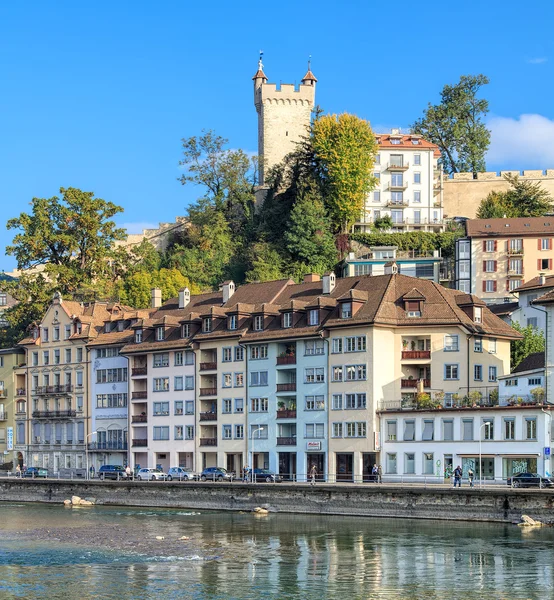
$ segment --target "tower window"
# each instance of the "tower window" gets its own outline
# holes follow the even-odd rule
[[[286,135],[288,138],[288,131],[286,131]]]

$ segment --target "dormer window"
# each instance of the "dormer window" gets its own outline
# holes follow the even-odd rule
[[[117,324],[117,330],[118,332],[122,332],[124,329],[124,322],[122,321],[118,321]]]
[[[32,332],[32,336],[33,340],[34,340],[38,339],[39,333],[39,332],[38,328],[33,328]]]
[[[108,333],[110,330],[110,324],[111,323],[107,322],[105,324],[105,333]]]
[[[341,318],[343,319],[347,319],[352,318],[352,303],[350,302],[343,302],[341,305]]]
[[[211,332],[212,328],[212,321],[211,317],[207,317],[203,319],[203,328],[202,326],[203,333],[207,333]]]
[[[156,330],[156,340],[159,341],[163,341],[164,339],[164,328],[162,327],[157,327]]]
[[[143,335],[143,330],[141,329],[137,329],[135,332],[135,343],[142,343]]]
[[[308,324],[311,326],[320,324],[319,323],[319,312],[317,309],[313,309],[308,311]]]
[[[183,324],[181,327],[181,336],[182,338],[186,338],[190,337],[190,324]]]
[[[420,301],[406,301],[405,304],[406,316],[409,318],[416,318],[421,317],[421,305]]]
[[[391,138],[390,141],[391,144],[396,145],[400,145],[401,141],[399,138]]]
[[[77,334],[81,334],[82,332],[82,325],[80,322],[76,322],[74,326],[74,333]]]
[[[283,314],[283,327],[286,328],[290,328],[292,327],[293,317],[293,313],[291,312],[287,312]]]
[[[228,329],[231,330],[236,330],[238,327],[238,316],[236,315],[231,315],[228,319]]]
[[[474,322],[477,323],[482,323],[482,308],[480,307],[474,307]]]
[[[264,327],[263,326],[263,317],[264,316],[258,315],[254,317],[254,330],[257,331],[262,331]]]

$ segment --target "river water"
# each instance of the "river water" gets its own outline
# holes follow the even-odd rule
[[[554,528],[526,530],[512,525],[270,514],[266,516],[184,510],[134,509],[101,506],[76,508],[48,505],[2,503],[0,507],[0,598],[49,599],[260,599],[363,599],[444,600],[476,598],[483,599],[550,599],[554,597]]]

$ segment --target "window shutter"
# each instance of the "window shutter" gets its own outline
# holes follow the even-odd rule
[[[551,270],[552,270],[552,259],[548,259],[548,269]]]
[[[497,281],[494,281],[493,284],[493,291],[496,292],[497,290]]]
[[[482,291],[485,292],[486,290],[486,281],[483,281],[482,284]]]
[[[496,253],[497,249],[497,240],[495,240],[494,243],[494,250]]]
[[[510,291],[510,281],[508,278],[506,281],[506,290],[509,291]]]
[[[486,240],[485,240],[482,242],[483,246],[483,252],[486,252]]]
[[[549,238],[549,250],[552,250],[552,238]]]
[[[497,272],[497,262],[495,259],[494,264],[494,272]]]
[[[537,241],[538,243],[538,250],[540,251],[542,248],[542,241],[540,237]]]
[[[540,272],[541,268],[541,259],[537,259],[537,268]]]
[[[487,261],[483,261],[483,272],[487,272]]]

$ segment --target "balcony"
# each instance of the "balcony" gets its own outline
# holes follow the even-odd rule
[[[285,383],[277,384],[276,388],[278,393],[281,392],[296,392],[296,382],[292,383]]]
[[[297,413],[296,409],[292,410],[293,409],[281,409],[277,411],[277,419],[296,419],[297,415]]]
[[[148,419],[147,415],[133,415],[131,418],[131,422],[134,423],[147,423],[147,419]]]
[[[73,385],[69,384],[62,385],[42,386],[36,387],[35,394],[38,395],[50,395],[67,394],[73,392]]]
[[[406,201],[393,201],[391,200],[386,202],[386,207],[395,208],[405,208],[409,206],[408,202]]]
[[[513,256],[521,256],[524,254],[524,250],[523,247],[519,247],[521,248],[509,248],[508,251],[508,255]]]
[[[1,389],[0,392],[0,399],[4,399],[7,398],[7,390],[3,389]]]
[[[136,367],[131,369],[131,376],[134,377],[140,377],[147,376],[147,367]]]
[[[133,439],[132,442],[132,446],[135,447],[147,447],[148,443],[148,440],[146,439]]]
[[[407,351],[403,350],[401,356],[403,360],[412,360],[417,359],[424,360],[428,360],[431,358],[430,354],[431,354],[430,350],[415,350]]]
[[[277,445],[280,446],[295,446],[296,444],[296,437],[277,437]]]
[[[417,388],[419,380],[423,382],[423,387],[425,388],[429,388],[430,386],[430,379],[401,379],[401,388]]]
[[[136,391],[132,392],[132,400],[143,400],[147,399],[147,391],[145,390],[143,391]]]
[[[16,396],[20,397],[21,396],[26,396],[26,389],[22,388],[18,388],[16,391]]]
[[[213,412],[209,411],[211,412],[201,412],[200,415],[200,421],[216,421],[217,419],[217,412]]]
[[[279,365],[295,365],[296,363],[296,355],[286,355],[284,356],[279,356],[278,355],[276,364]]]
[[[404,182],[400,183],[395,183],[397,184],[391,183],[386,186],[385,191],[402,191],[406,190],[408,186],[408,182]]]
[[[217,362],[201,362],[199,367],[201,372],[202,371],[211,370],[216,370],[217,368]]]
[[[396,164],[395,162],[389,162],[386,167],[387,170],[392,171],[405,171],[409,169],[409,163]]]
[[[88,450],[91,451],[117,450],[125,451],[129,448],[127,442],[116,442],[112,441],[110,442],[94,442],[88,444]]]
[[[32,411],[32,418],[76,418],[76,410],[59,410],[57,411]]]
[[[213,446],[211,447],[217,446],[217,438],[200,438],[200,446]]]
[[[524,275],[522,267],[521,269],[509,269],[508,272],[508,276],[516,278],[522,278]]]
[[[0,421],[7,421],[8,419],[8,413],[6,412],[0,412]]]
[[[217,395],[217,387],[213,387],[209,388],[200,388],[200,396],[213,396]]]

